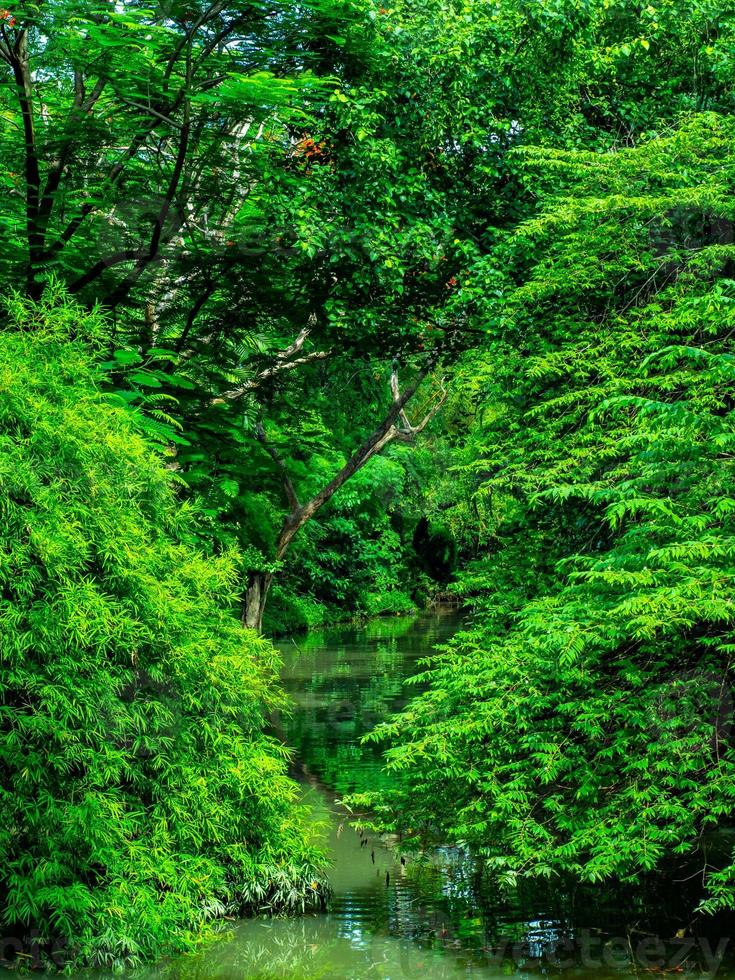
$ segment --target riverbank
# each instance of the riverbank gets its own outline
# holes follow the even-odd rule
[[[419,603],[401,591],[376,594],[364,609],[346,614],[344,605],[334,606],[320,602],[312,597],[287,595],[274,585],[272,596],[264,618],[264,633],[276,642],[293,635],[302,634],[309,630],[322,631],[338,628],[359,628],[376,619],[395,617],[415,617],[438,612],[460,612],[465,604],[463,597],[444,590],[426,594]]]

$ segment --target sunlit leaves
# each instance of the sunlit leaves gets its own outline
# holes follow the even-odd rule
[[[702,868],[701,834],[730,820],[735,767],[731,740],[735,557],[732,487],[735,434],[733,409],[731,248],[727,232],[735,173],[732,161],[732,118],[701,115],[669,135],[606,156],[542,150],[525,154],[527,167],[542,172],[545,189],[539,216],[500,241],[495,258],[507,270],[503,289],[490,291],[480,309],[490,326],[488,350],[467,359],[467,386],[479,407],[469,446],[458,456],[463,474],[475,474],[488,542],[461,582],[477,606],[468,629],[431,661],[430,689],[372,737],[387,741],[387,762],[399,784],[376,802],[387,825],[411,833],[416,842],[443,834],[465,841],[518,874],[567,875],[593,882],[633,878],[654,870]],[[726,847],[709,883],[710,909],[732,906],[732,869]],[[477,266],[481,278],[492,262]]]
[[[320,900],[320,856],[308,841],[295,785],[286,776],[286,751],[263,734],[266,713],[284,704],[277,682],[278,659],[271,645],[241,628],[236,600],[240,557],[231,550],[208,556],[195,548],[199,515],[175,502],[170,473],[140,434],[136,416],[100,393],[89,337],[104,345],[108,326],[98,315],[86,315],[55,286],[38,306],[13,298],[8,329],[0,337],[0,712],[0,839],[3,855],[0,878],[4,919],[65,944],[65,956],[81,963],[117,966],[192,948],[207,932],[209,920],[263,908],[299,911]],[[138,362],[125,351],[117,351],[110,369]],[[147,427],[157,417],[148,403]]]

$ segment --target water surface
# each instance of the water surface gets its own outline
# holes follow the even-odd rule
[[[417,688],[404,683],[421,669],[417,663],[461,626],[457,613],[438,613],[409,619],[380,619],[360,629],[333,629],[283,641],[284,683],[296,707],[291,717],[274,718],[274,728],[295,750],[294,776],[301,780],[316,821],[327,822],[333,896],[327,912],[289,919],[257,918],[236,924],[230,938],[195,956],[189,956],[145,972],[146,978],[275,980],[281,978],[348,980],[401,980],[405,978],[489,978],[566,973],[591,980],[631,974],[690,971],[698,973],[715,961],[697,946],[689,950],[668,944],[659,956],[644,928],[636,932],[636,921],[648,922],[651,905],[659,902],[659,896],[639,893],[629,899],[607,892],[535,887],[509,893],[498,888],[471,855],[453,847],[438,848],[423,859],[401,856],[391,842],[355,831],[340,800],[345,792],[380,787],[386,780],[378,747],[361,745],[361,736],[402,706]],[[671,937],[687,923],[667,893],[662,936]],[[644,964],[632,970],[629,954],[643,944]]]

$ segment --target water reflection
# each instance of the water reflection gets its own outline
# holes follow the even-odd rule
[[[417,662],[428,654],[434,645],[446,641],[459,626],[460,620],[456,613],[439,613],[428,616],[387,618],[374,621],[361,629],[338,629],[316,632],[280,644],[284,660],[283,682],[296,707],[293,717],[275,722],[285,741],[295,747],[301,770],[314,776],[339,794],[361,789],[380,787],[387,779],[380,762],[380,751],[376,746],[360,746],[360,738],[405,703],[411,693],[403,682],[419,670]]]

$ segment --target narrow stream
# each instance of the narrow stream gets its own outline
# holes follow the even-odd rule
[[[717,972],[716,939],[680,951],[667,943],[664,960],[649,952],[649,971],[630,969],[630,951],[651,935],[635,929],[652,904],[666,911],[659,935],[675,937],[684,920],[676,908],[677,896],[652,894],[628,900],[599,889],[590,894],[554,888],[503,893],[491,883],[471,856],[454,848],[440,848],[422,860],[407,857],[404,863],[388,843],[373,835],[363,837],[350,826],[347,812],[338,801],[345,792],[378,786],[386,779],[377,748],[359,744],[362,735],[408,700],[405,679],[418,671],[417,662],[461,625],[456,613],[438,613],[414,618],[377,620],[360,629],[335,629],[283,641],[284,682],[296,707],[291,717],[274,719],[274,728],[295,750],[294,775],[303,783],[305,799],[313,806],[315,823],[322,822],[331,859],[332,900],[328,911],[295,918],[260,918],[234,923],[227,937],[198,953],[124,974],[131,980],[208,980],[232,978],[239,980],[401,980],[405,978],[480,978],[570,972],[576,979],[690,971],[698,975]],[[735,977],[735,971],[722,965],[718,976]]]

